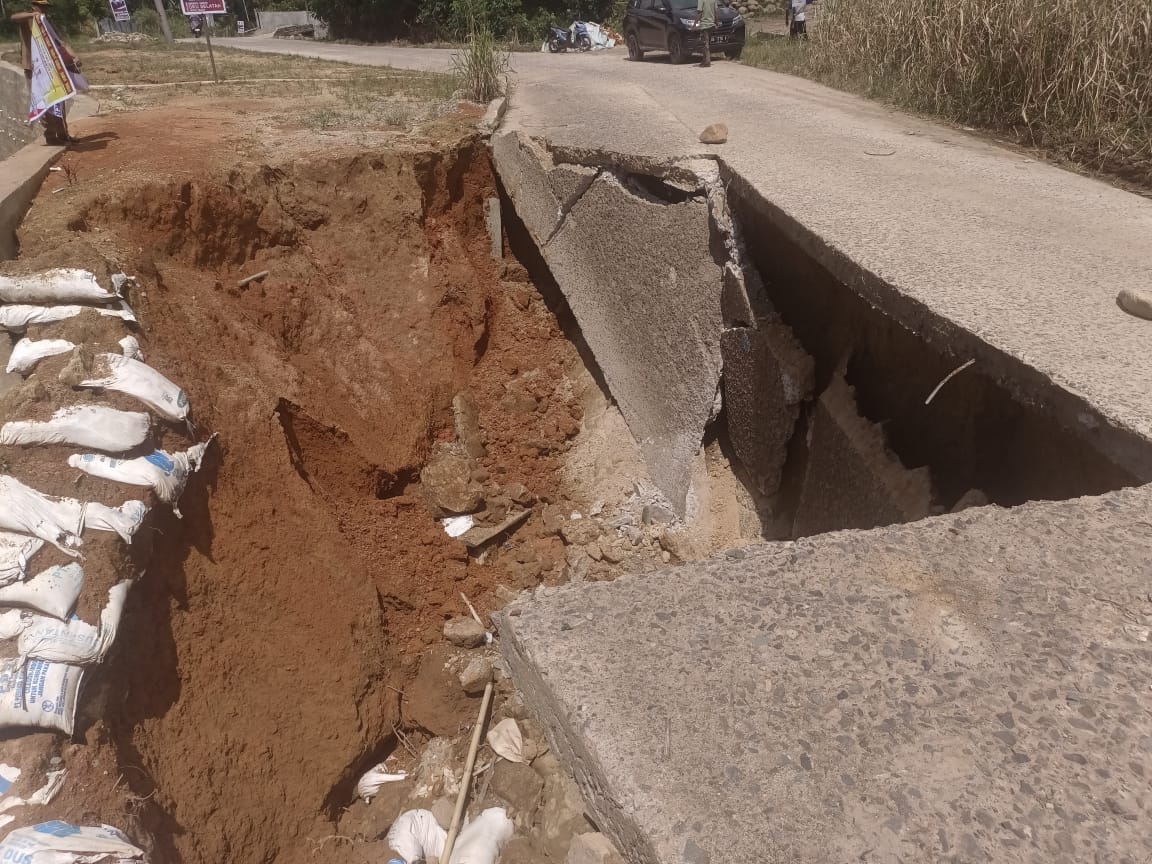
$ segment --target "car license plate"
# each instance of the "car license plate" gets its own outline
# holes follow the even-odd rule
[[[709,38],[710,44],[719,44],[726,43],[732,40],[730,35],[714,35]]]

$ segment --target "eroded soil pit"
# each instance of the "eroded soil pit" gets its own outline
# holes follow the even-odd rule
[[[693,542],[666,540],[660,510],[644,507],[640,457],[620,450],[628,434],[563,329],[568,313],[546,276],[529,272],[511,247],[493,260],[483,214],[497,188],[485,149],[465,115],[441,128],[438,142],[413,139],[380,148],[349,147],[231,162],[220,155],[194,165],[195,129],[179,151],[146,147],[156,112],[120,118],[105,146],[72,154],[68,173],[51,177],[21,228],[18,271],[70,266],[137,274],[140,339],[148,362],[187,390],[199,438],[218,433],[218,448],[180,501],[183,519],[157,514],[122,570],[145,571],[129,600],[114,653],[85,686],[74,743],[45,747],[65,754],[71,773],[53,816],[123,826],[160,862],[377,860],[387,851],[375,840],[399,810],[451,794],[463,760],[461,738],[475,719],[478,691],[465,692],[458,675],[469,660],[492,652],[455,650],[444,643],[443,625],[472,602],[484,619],[518,590],[706,553],[740,539],[738,506],[723,519]],[[592,830],[556,760],[544,753],[530,768],[486,763],[480,805],[509,805],[519,830],[503,861],[562,860],[573,832]],[[464,495],[479,530],[529,510],[526,521],[475,549],[445,534],[429,468],[466,466],[446,481]],[[415,777],[367,807],[354,799],[356,778],[386,756]],[[124,491],[66,472],[40,472],[42,491],[118,502]],[[517,716],[535,748],[544,739],[499,673],[495,717]],[[32,338],[58,337],[60,324],[30,330]],[[709,457],[718,477],[728,469],[718,450]],[[20,392],[12,405],[34,406],[37,394]],[[238,280],[261,270],[269,276],[241,287]],[[189,120],[171,113],[174,135]]]

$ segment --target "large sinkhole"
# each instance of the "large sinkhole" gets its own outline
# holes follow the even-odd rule
[[[1100,492],[1137,481],[1048,405],[1020,399],[1008,382],[975,367],[954,376],[927,406],[924,399],[957,365],[957,356],[869,306],[787,237],[761,208],[733,198],[736,234],[703,236],[700,265],[723,269],[738,245],[749,291],[747,308],[719,297],[720,388],[709,391],[699,438],[691,442],[691,485],[684,509],[669,501],[645,461],[660,433],[635,442],[596,350],[604,334],[591,331],[568,296],[572,274],[550,272],[547,243],[522,223],[480,140],[468,138],[448,147],[345,154],[172,181],[140,178],[78,204],[43,195],[21,231],[21,267],[84,266],[103,275],[120,268],[139,274],[141,341],[151,362],[186,388],[201,431],[219,433],[220,457],[186,492],[182,519],[156,515],[147,542],[115,566],[140,572],[113,655],[88,678],[73,742],[42,741],[45,754],[63,754],[73,774],[61,811],[72,819],[120,824],[163,862],[313,862],[383,854],[374,844],[401,807],[431,806],[449,793],[444,768],[458,770],[478,695],[462,683],[467,657],[443,643],[443,623],[464,611],[461,594],[486,614],[520,591],[576,579],[595,580],[707,556],[731,545],[912,520],[981,502],[1002,505]],[[591,829],[557,761],[541,758],[521,777],[491,765],[473,797],[478,806],[505,803],[517,812],[518,845],[504,860],[561,861],[572,834]],[[610,179],[634,206],[689,207],[707,198],[689,182],[641,172]],[[355,800],[356,779],[385,756],[414,777],[369,805]],[[45,493],[112,498],[116,491],[37,467],[36,479]],[[569,166],[557,193],[570,216],[604,169]],[[692,272],[684,235],[667,234],[644,253]],[[495,716],[517,716],[537,743],[544,737],[502,677]],[[6,413],[36,405],[49,394],[31,378],[2,397]],[[642,369],[631,385],[667,403],[670,370]],[[587,255],[632,261],[623,235],[606,231]],[[448,537],[442,519],[468,515],[475,543]],[[677,311],[671,298],[645,320],[654,333]],[[32,464],[24,451],[1,455],[12,470]],[[499,244],[489,235],[497,210],[504,222]],[[67,360],[60,357],[37,370],[52,377]],[[29,331],[36,339],[59,335],[49,325]],[[604,293],[601,313],[617,315]]]

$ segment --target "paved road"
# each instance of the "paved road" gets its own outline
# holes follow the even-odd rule
[[[935,332],[974,334],[982,343],[971,350],[992,374],[1017,360],[1085,400],[1117,428],[1152,441],[1152,323],[1126,316],[1114,303],[1118,289],[1152,290],[1152,201],[975,138],[806,81],[721,61],[708,70],[662,62],[629,63],[620,50],[584,55],[517,54],[512,57],[517,79],[505,125],[577,149],[667,159],[713,154],[781,214],[808,248],[831,265],[854,262],[853,287],[912,326]],[[451,51],[290,42],[266,39],[219,40],[227,46],[436,71],[451,68]],[[697,144],[697,134],[708,122],[726,121],[731,142],[714,148]]]

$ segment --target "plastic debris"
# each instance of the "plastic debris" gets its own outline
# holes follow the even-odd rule
[[[22,862],[22,864],[122,864],[144,864],[146,857],[144,851],[133,845],[124,834],[112,826],[82,827],[59,821],[52,821],[14,830],[0,844],[0,861]]]
[[[472,528],[474,524],[474,519],[472,515],[467,514],[465,515],[445,518],[440,520],[441,524],[449,537],[455,538],[459,537]]]
[[[504,808],[490,808],[485,810],[474,820],[462,828],[452,853],[450,864],[495,864],[503,847],[512,836],[514,828]],[[395,820],[387,835],[387,847],[406,864],[441,857],[448,834],[437,822],[430,810],[411,810],[403,813]]]
[[[495,753],[510,762],[525,763],[522,733],[514,719],[506,718],[490,729],[487,734],[487,742]]]
[[[380,787],[388,783],[402,781],[408,779],[408,774],[402,771],[394,773],[388,771],[386,763],[382,762],[372,768],[361,777],[356,786],[356,794],[368,804],[378,792]]]

